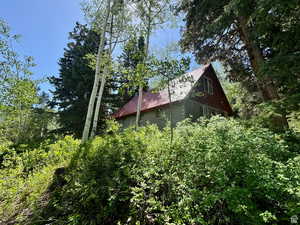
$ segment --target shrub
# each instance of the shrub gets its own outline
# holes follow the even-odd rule
[[[40,149],[29,150],[19,154],[12,150],[10,154],[6,154],[2,163],[2,168],[0,172],[0,224],[6,222],[10,219],[16,221],[15,222],[24,220],[24,214],[32,213],[32,211],[36,203],[47,190],[48,187],[51,183],[53,178],[53,174],[56,169],[68,165],[72,156],[79,146],[79,141],[75,140],[71,137],[68,136],[63,139],[58,141],[57,143],[46,146],[42,145]]]
[[[298,150],[291,151],[286,139],[263,128],[257,127],[247,127],[232,119],[214,117],[209,120],[202,120],[197,123],[183,122],[176,128],[174,142],[170,145],[168,128],[162,131],[153,126],[147,126],[138,130],[128,129],[120,132],[115,129],[83,146],[74,158],[64,177],[66,185],[56,187],[47,208],[43,209],[39,215],[49,224],[288,224],[291,217],[300,214],[300,160]],[[46,224],[46,222],[36,223],[33,224]]]
[[[12,223],[8,219],[13,217],[14,224],[47,224],[56,225],[71,224],[75,225],[92,224],[202,224],[289,224],[291,218],[300,217],[300,159],[297,138],[292,133],[276,134],[258,126],[249,126],[232,119],[214,117],[193,123],[184,120],[175,130],[174,143],[170,144],[170,129],[159,130],[156,126],[146,126],[137,131],[130,128],[120,132],[115,123],[110,123],[107,133],[81,146],[78,140],[67,137],[51,145],[45,144],[40,148],[20,154],[7,156],[3,163],[4,168],[0,172],[0,223]]]
[[[126,221],[130,212],[130,200],[132,196],[132,189],[136,184],[133,173],[137,167],[141,167],[143,163],[143,159],[152,145],[149,145],[153,138],[160,139],[161,134],[157,128],[151,126],[142,129],[137,132],[132,129],[128,129],[122,133],[115,133],[114,129],[109,132],[110,134],[95,138],[92,142],[86,144],[81,148],[79,153],[74,157],[65,177],[68,184],[62,187],[57,187],[54,191],[50,202],[47,209],[43,209],[41,213],[43,217],[52,218],[56,216],[54,224],[113,224],[119,221]]]

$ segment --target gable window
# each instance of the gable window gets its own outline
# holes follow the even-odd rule
[[[203,115],[205,116],[209,116],[209,110],[207,106],[208,105],[205,105],[202,107],[203,111]]]
[[[199,104],[195,104],[194,106],[193,104],[192,115],[192,122],[198,121],[196,120],[203,116],[203,106]]]
[[[203,80],[203,91],[212,95],[213,93],[213,87],[212,80],[206,77],[204,77]]]
[[[157,109],[155,112],[156,119],[157,118],[161,118],[162,117],[162,113],[161,109]]]

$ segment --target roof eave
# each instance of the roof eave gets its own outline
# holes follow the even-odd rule
[[[170,104],[171,103],[167,103],[157,106],[149,108],[146,109],[141,111],[141,112],[145,112],[152,111],[154,109],[160,108]],[[111,116],[116,119],[121,119],[125,117],[131,116],[136,114],[136,112],[132,112],[134,113],[130,113],[119,116],[113,116],[115,115]],[[171,104],[181,102],[179,101],[183,101],[187,98],[182,98],[184,99],[177,100],[172,102]]]

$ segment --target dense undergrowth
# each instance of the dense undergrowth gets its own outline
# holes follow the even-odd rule
[[[170,145],[169,130],[160,131],[154,126],[147,126],[136,131],[132,128],[121,132],[115,126],[105,134],[82,146],[71,137],[66,137],[54,144],[44,145],[37,149],[17,155],[9,154],[5,156],[0,173],[0,224],[32,224],[36,225],[49,224],[57,225],[70,224],[76,225],[93,224],[247,224],[290,224],[291,218],[300,217],[300,150],[297,137],[291,133],[283,135],[275,134],[263,128],[246,126],[235,120],[215,117],[209,120],[202,120],[197,123],[183,122],[176,128],[174,142]]]

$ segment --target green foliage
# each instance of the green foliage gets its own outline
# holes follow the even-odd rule
[[[37,102],[36,86],[34,82],[29,79],[32,73],[29,69],[35,65],[32,57],[27,57],[21,58],[19,54],[13,50],[13,44],[19,39],[19,35],[12,35],[10,32],[10,27],[2,20],[0,20],[0,57],[1,61],[0,66],[0,111],[7,109],[13,111],[20,110],[24,108],[27,109]]]
[[[237,19],[240,16],[247,16],[252,8],[248,5],[250,1],[228,0],[218,1],[220,0],[185,0],[187,1],[182,0],[177,8],[185,14],[185,28],[181,41],[181,45],[184,50],[193,52],[197,60],[201,63],[208,61],[219,60],[226,64],[227,69],[231,71],[230,78],[236,81],[244,81],[248,86],[252,86],[254,82],[251,78],[253,75],[251,69],[251,65],[247,56],[247,50],[239,32],[240,25]]]
[[[246,119],[252,118],[250,117],[254,115],[255,115],[256,111],[257,110],[255,106],[257,103],[258,99],[252,96],[251,95],[240,83],[236,82],[230,82],[226,80],[221,81],[221,82],[229,102],[235,114],[241,118]]]
[[[118,61],[119,67],[115,72],[116,75],[115,78],[119,85],[120,98],[119,99],[119,107],[121,107],[125,104],[136,94],[137,90],[136,76],[135,76],[134,72],[136,69],[138,64],[142,62],[144,57],[144,41],[143,37],[137,37],[136,35],[132,35],[130,39],[124,44],[121,55],[118,57]]]
[[[153,128],[145,128],[138,133],[133,130],[128,130],[125,134],[112,133],[116,124],[111,123],[110,134],[102,137],[98,137],[93,141],[85,145],[77,156],[73,160],[68,175],[64,178],[69,182],[66,186],[57,188],[53,194],[54,198],[50,202],[46,210],[41,213],[49,218],[55,215],[67,215],[58,219],[55,224],[63,224],[67,223],[76,224],[107,224],[114,223],[119,220],[125,220],[129,212],[128,206],[130,202],[131,191],[130,187],[134,185],[131,173],[133,168],[141,163],[143,159],[143,152],[147,149],[146,142],[151,141],[145,139],[148,134],[159,134],[158,130]]]
[[[47,126],[53,118],[50,112],[46,112],[46,108],[42,107],[38,104],[41,97],[38,93],[38,81],[33,81],[31,77],[32,73],[30,70],[35,65],[32,57],[26,57],[22,58],[13,48],[15,43],[18,39],[18,35],[12,35],[8,26],[4,21],[0,20],[0,100],[0,131],[1,139],[13,142],[16,145],[30,142],[34,142],[42,136],[46,136],[48,131]],[[39,126],[35,126],[38,122]]]
[[[56,178],[48,195],[49,200],[45,206],[38,205],[29,223],[36,224],[195,224],[288,224],[292,216],[299,215],[300,211],[300,188],[299,145],[293,145],[291,141],[292,134],[278,135],[258,126],[248,127],[232,119],[214,117],[209,120],[205,119],[195,123],[184,121],[175,129],[173,145],[169,145],[169,127],[162,131],[154,126],[142,127],[138,131],[129,128],[120,133],[116,124],[110,120],[108,133],[84,145],[74,154],[70,164],[60,179]],[[70,148],[67,144],[61,148]]]
[[[289,121],[290,127],[296,131],[296,132],[300,133],[300,113],[299,111],[297,112],[292,112],[289,116]]]
[[[277,221],[284,221],[286,217],[299,213],[299,206],[297,202],[300,198],[297,193],[299,180],[294,183],[294,176],[289,175],[290,168],[284,164],[287,162],[296,163],[299,157],[287,151],[285,142],[278,141],[275,135],[262,128],[245,128],[233,120],[227,121],[216,117],[209,121],[201,121],[202,125],[192,124],[183,124],[176,129],[174,145],[169,151],[165,149],[163,154],[159,153],[148,161],[151,166],[142,168],[139,176],[140,184],[136,194],[138,196],[137,207],[144,217],[162,224],[264,224],[265,218],[260,215],[272,215],[277,217]],[[289,185],[293,186],[294,193],[289,192]],[[292,201],[295,208],[288,207]]]
[[[178,60],[165,58],[166,59],[160,60],[154,59],[152,63],[152,70],[153,70],[155,74],[157,74],[159,81],[158,89],[160,89],[168,87],[172,87],[179,84],[172,84],[172,80],[179,77],[186,73],[190,66],[190,58],[182,58]]]
[[[37,149],[24,151],[24,152],[16,155],[15,150],[11,149],[7,146],[0,145],[0,149],[4,147],[9,154],[6,154],[1,165],[0,176],[0,223],[6,224],[13,221],[16,224],[24,224],[23,221],[25,217],[32,214],[38,201],[42,201],[42,198],[47,195],[47,190],[53,179],[53,174],[56,169],[68,165],[72,156],[78,149],[79,145],[79,141],[75,140],[71,137],[66,137],[54,144],[49,144],[47,141]]]
[[[261,99],[266,102],[272,101],[273,113],[282,115],[282,119],[284,120],[285,115],[299,109],[299,65],[295,62],[299,61],[300,19],[300,8],[298,0],[283,1],[279,0],[272,1],[268,0],[255,1],[249,0],[185,0],[180,2],[179,11],[184,12],[186,21],[185,27],[181,42],[182,48],[187,51],[192,51],[199,62],[210,60],[220,60],[225,64],[228,72],[228,78],[233,81],[239,81],[250,93],[261,92]],[[276,119],[271,118],[269,122],[276,121]]]
[[[159,0],[161,1],[153,0],[146,0],[142,1],[135,1],[136,7],[136,12],[141,22],[142,29],[146,31],[144,32],[149,32],[149,36],[155,29],[163,27],[168,20],[172,17],[170,9],[170,5],[171,1],[169,0]]]
[[[262,48],[268,48],[265,53],[267,58],[268,59],[263,67],[263,74],[271,74],[274,76],[280,87],[280,93],[284,95],[284,97],[278,105],[290,111],[299,109],[299,103],[300,99],[299,80],[298,81],[300,66],[294,63],[300,60],[300,55],[298,47],[300,44],[300,5],[298,0],[283,1],[277,0],[273,1],[267,0],[257,2],[257,9],[251,16],[251,20],[255,21],[255,38],[259,38]]]
[[[240,83],[236,82],[230,82],[226,80],[222,80],[222,85],[231,106],[236,116],[242,119],[251,126],[254,124],[258,124],[262,125],[267,128],[271,129],[278,132],[278,128],[270,118],[279,118],[281,115],[275,112],[278,111],[278,105],[282,103],[272,104],[261,103],[260,98],[256,95],[259,93],[249,93]],[[299,115],[300,115],[298,111],[293,111],[285,117],[287,117],[290,129],[294,130],[294,131],[299,133],[300,129]],[[285,108],[286,104],[282,104],[281,108]]]
[[[119,62],[121,67],[121,71],[120,82],[121,86],[120,89],[121,93],[124,93],[125,99],[129,100],[132,95],[136,92],[139,86],[143,87],[143,89],[148,89],[148,81],[153,75],[150,69],[151,62],[146,59],[144,38],[142,35],[138,38],[133,35],[129,41],[125,45],[122,53],[119,58]]]
[[[89,60],[85,57],[89,54],[96,54],[98,45],[99,37],[96,33],[89,30],[86,26],[76,23],[74,30],[69,35],[72,41],[68,44],[68,48],[66,49],[63,57],[59,60],[60,72],[59,77],[55,77],[53,76],[49,78],[50,83],[55,86],[55,91],[53,93],[53,97],[50,103],[50,107],[57,107],[60,109],[58,113],[59,115],[59,122],[63,133],[74,133],[78,136],[80,136],[82,131],[89,100],[89,96],[91,92],[94,78],[94,70],[89,67]]]
[[[50,106],[59,108],[58,115],[58,119],[61,126],[59,132],[66,134],[73,134],[77,137],[80,137],[83,129],[90,96],[93,85],[95,73],[95,56],[97,52],[100,39],[100,35],[96,32],[90,29],[87,25],[82,25],[77,22],[74,30],[69,34],[70,42],[65,50],[64,56],[59,61],[60,70],[59,77],[53,76],[49,78],[50,82],[55,88]],[[116,91],[116,84],[112,78],[107,80],[103,96],[103,103],[101,106],[101,112],[99,116],[100,124],[99,129],[103,129],[104,125],[104,119],[111,111],[118,102],[118,95]]]
[[[162,60],[158,60],[154,59],[152,65],[153,63],[152,70],[155,72],[153,73],[158,75],[159,82],[157,88],[155,89],[166,89],[168,94],[169,104],[169,112],[170,128],[171,135],[170,140],[172,144],[173,138],[173,132],[174,124],[172,112],[171,108],[172,104],[172,98],[175,93],[174,88],[182,82],[181,78],[178,77],[181,76],[186,73],[190,66],[190,58],[183,58],[179,60],[166,58]]]

